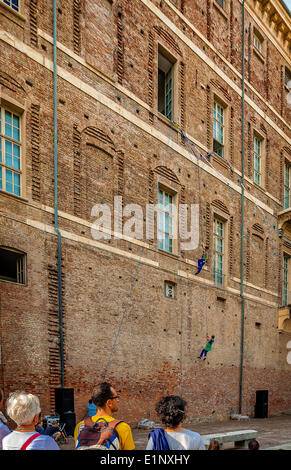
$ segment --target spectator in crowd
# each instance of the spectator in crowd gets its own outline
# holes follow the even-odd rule
[[[255,439],[251,439],[248,444],[248,450],[256,450],[254,451],[260,450],[261,444],[260,446],[260,442],[257,439],[253,438]]]
[[[65,435],[61,430],[59,425],[57,421],[53,421],[51,425],[47,425],[46,429],[44,431],[44,435],[51,436],[56,442],[64,440],[62,441],[66,442],[67,440],[67,439]]]
[[[157,450],[161,449],[168,450],[205,450],[205,446],[202,437],[197,433],[186,429],[182,426],[182,422],[186,419],[185,411],[187,403],[179,396],[170,395],[162,398],[157,404],[155,409],[160,419],[164,426],[164,430],[156,429],[150,432],[146,450]],[[161,442],[166,445],[161,446]]]
[[[7,399],[6,406],[7,415],[17,424],[17,428],[12,432],[3,438],[3,450],[59,450],[59,447],[51,437],[35,432],[35,426],[39,423],[41,410],[39,399],[35,395],[22,391],[18,391],[11,394]]]
[[[93,402],[92,399],[90,399],[87,405],[88,415],[90,417],[94,416],[95,415],[96,415],[97,410],[96,406]]]
[[[97,413],[89,419],[94,423],[98,420],[104,420],[108,423],[115,420],[112,415],[118,411],[119,401],[120,397],[112,385],[106,382],[101,382],[94,390],[92,394],[92,400],[97,408]],[[118,434],[119,446],[119,450],[134,450],[135,447],[130,426],[126,422],[121,422],[115,427]],[[80,434],[85,427],[84,419],[76,425],[74,433],[75,444],[76,448],[80,447],[80,439],[79,441]]]
[[[1,410],[2,410],[4,401],[4,394],[2,389],[0,389],[0,450],[2,450],[2,439],[7,435],[11,432],[10,431],[7,425],[7,420]]]
[[[220,450],[220,445],[218,441],[214,439],[210,441],[208,448],[208,450]]]

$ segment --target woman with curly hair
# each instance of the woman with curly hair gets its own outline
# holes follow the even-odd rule
[[[171,395],[162,398],[157,404],[155,409],[160,419],[164,426],[164,429],[156,428],[150,432],[146,450],[205,450],[205,446],[201,436],[197,433],[186,429],[182,426],[182,423],[185,419],[185,410],[187,403],[180,396]]]

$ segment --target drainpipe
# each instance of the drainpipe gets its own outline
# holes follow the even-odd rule
[[[53,0],[53,84],[54,106],[53,110],[54,120],[54,215],[55,229],[57,236],[57,252],[58,274],[58,297],[59,319],[59,337],[60,359],[60,368],[61,388],[64,388],[64,365],[63,342],[63,311],[62,288],[61,265],[61,235],[58,226],[58,151],[57,153],[58,147],[57,110],[57,0]]]
[[[245,305],[244,290],[243,286],[244,264],[244,155],[245,151],[244,146],[245,108],[245,2],[246,1],[242,0],[242,141],[241,150],[242,154],[241,159],[242,163],[241,194],[241,287],[240,291],[241,299],[241,340],[240,363],[239,395],[239,414],[243,413],[242,412],[242,391],[243,381],[244,339],[244,327]]]

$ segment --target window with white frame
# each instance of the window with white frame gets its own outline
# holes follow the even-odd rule
[[[10,7],[14,10],[18,12],[19,12],[20,9],[19,2],[20,4],[19,0],[1,0],[2,2],[3,3]]]
[[[4,248],[0,247],[0,280],[3,280],[20,284],[26,284],[26,255],[16,250]]]
[[[172,253],[173,251],[173,211],[174,195],[160,188],[159,190],[159,194],[158,211],[157,215],[158,219],[158,248],[167,252]]]
[[[21,138],[20,121],[21,119],[19,115],[2,106],[0,109],[0,189],[12,194],[19,196],[21,195]]]
[[[253,176],[253,180],[256,184],[261,185],[262,185],[262,140],[258,136],[254,136],[253,143],[253,163],[254,169]]]
[[[225,123],[225,110],[223,106],[216,101],[214,101],[213,114],[213,149],[215,153],[222,157],[224,156],[224,137],[225,131],[224,133]]]
[[[158,56],[158,111],[170,120],[173,120],[174,94],[174,63],[169,60],[160,50]]]
[[[284,209],[288,209],[290,206],[290,169],[291,167],[289,163],[285,161],[284,181]]]
[[[223,285],[223,281],[224,255],[224,249],[225,229],[225,225],[223,221],[215,217],[214,218],[214,228],[213,232],[214,240],[213,238],[214,244],[213,271],[213,281],[219,285]]]

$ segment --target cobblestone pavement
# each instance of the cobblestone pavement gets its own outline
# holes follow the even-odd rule
[[[232,420],[220,422],[204,423],[200,423],[184,426],[188,429],[195,431],[203,435],[218,432],[224,432],[250,429],[258,431],[258,439],[260,440],[262,449],[287,443],[291,443],[291,415],[281,415],[281,416],[264,419],[256,419],[252,418],[246,421],[238,421]],[[135,428],[133,426],[132,430],[134,441],[136,446],[136,450],[143,450],[146,448],[147,438],[149,431]],[[61,445],[61,450],[72,450],[74,447],[73,439],[70,437],[68,443]],[[226,449],[233,447],[231,444],[226,444],[224,448]]]

